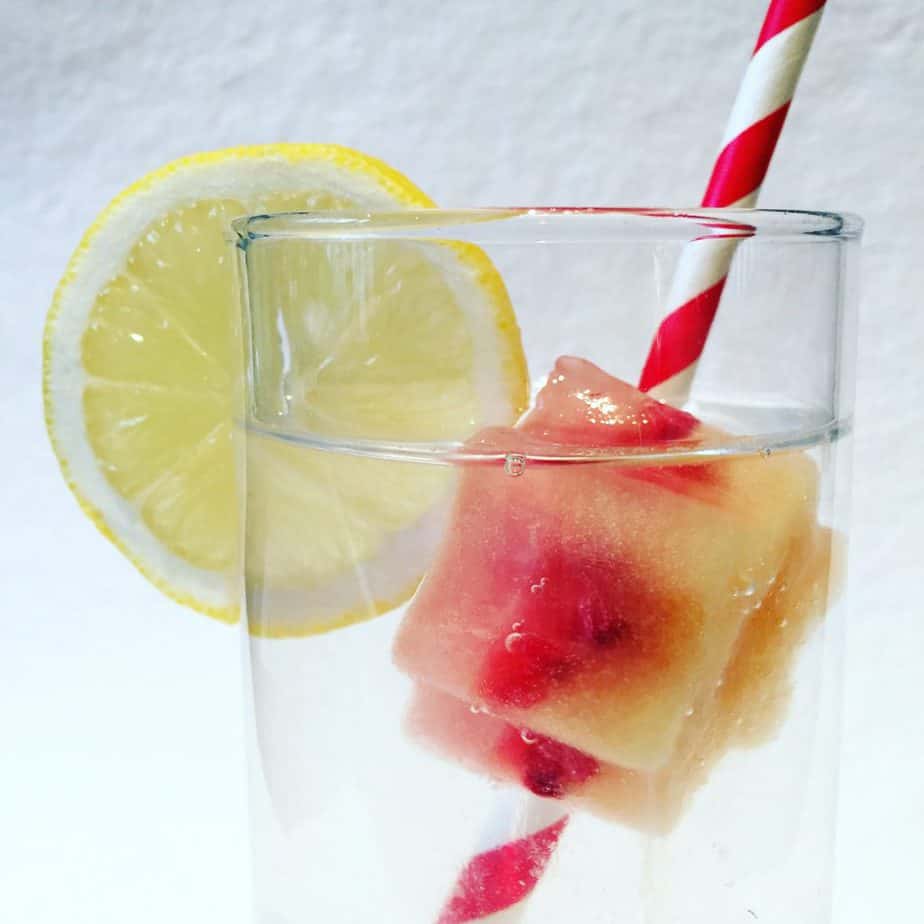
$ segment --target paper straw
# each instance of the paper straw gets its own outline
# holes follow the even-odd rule
[[[525,907],[525,901],[541,877],[554,852],[569,819],[559,803],[530,796],[522,810],[520,800],[500,804],[500,815],[506,819],[500,826],[494,818],[484,838],[489,843],[469,860],[458,877],[454,891],[445,904],[436,924],[464,924],[475,920],[485,924],[511,924],[520,918]]]
[[[754,50],[737,95],[702,203],[707,208],[753,207],[766,174],[826,0],[771,0]],[[702,238],[685,246],[670,290],[666,315],[658,328],[640,378],[639,388],[678,405],[686,400],[740,237],[721,239]],[[466,864],[437,924],[465,924],[472,921],[494,924],[511,924],[520,918],[529,897],[540,880],[568,823],[568,813],[559,808],[550,821],[548,802],[532,798],[521,824],[526,832],[477,854]]]
[[[825,0],[772,0],[732,109],[701,206],[751,208],[755,203],[784,124],[800,75],[820,19]],[[684,248],[667,299],[665,316],[656,331],[638,386],[673,404],[684,404],[721,297],[738,241],[696,240]]]

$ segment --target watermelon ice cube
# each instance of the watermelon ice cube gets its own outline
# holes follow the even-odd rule
[[[778,582],[748,618],[718,686],[684,720],[676,748],[667,764],[654,772],[639,771],[604,762],[562,742],[514,725],[428,685],[418,684],[405,721],[409,734],[437,753],[496,780],[520,784],[538,796],[563,800],[600,816],[655,833],[664,833],[672,827],[692,793],[707,780],[711,769],[730,747],[755,744],[773,735],[781,722],[789,692],[789,675],[796,650],[811,626],[824,611],[828,590],[830,532],[819,528],[808,530],[795,545]]]
[[[434,563],[404,617],[395,644],[395,663],[414,679],[506,721],[626,770],[650,772],[665,766],[675,752],[686,716],[718,683],[748,615],[769,595],[798,539],[814,521],[818,473],[812,461],[799,454],[721,458],[711,461],[683,452],[711,441],[717,435],[692,416],[660,403],[583,360],[565,357],[557,362],[534,407],[517,428],[494,428],[477,434],[467,446],[486,461],[463,466],[449,527]],[[513,478],[496,459],[514,454],[527,460],[522,474]],[[635,451],[664,453],[663,464],[632,458]]]

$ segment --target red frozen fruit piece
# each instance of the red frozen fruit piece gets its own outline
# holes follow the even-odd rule
[[[483,677],[478,689],[487,701],[522,708],[527,708],[545,699],[552,688],[565,680],[576,666],[576,660],[565,647],[545,638],[529,633],[511,632],[506,638],[494,640],[487,655]]]
[[[521,421],[518,429],[545,443],[596,449],[616,448],[621,449],[640,448],[663,451],[673,444],[694,444],[710,432],[693,415],[663,403],[608,375],[589,361],[567,356],[558,359],[544,387],[537,397],[535,408]],[[656,482],[675,489],[692,480],[707,480],[716,473],[714,467],[699,464],[675,465],[665,466],[643,466],[623,471],[628,476]]]
[[[574,748],[526,729],[517,729],[505,724],[505,728],[496,745],[496,753],[500,762],[514,771],[523,785],[535,794],[544,797],[559,798],[579,788],[599,772],[600,764],[593,758]]]
[[[431,687],[418,684],[406,716],[405,729],[412,738],[437,754],[496,781],[520,785],[538,797],[559,800],[574,808],[582,808],[607,819],[629,824],[647,831],[665,831],[677,815],[677,800],[656,799],[652,776],[603,763],[574,748],[526,729],[520,729]]]
[[[600,770],[600,764],[593,757],[562,743],[526,729],[516,728],[494,716],[431,687],[419,685],[416,689],[405,723],[409,734],[439,753],[452,758],[470,769],[487,774],[501,780],[519,783],[537,795],[557,799],[576,795]]]
[[[583,360],[561,359],[520,428],[483,430],[467,447],[485,461],[463,464],[449,526],[433,565],[406,613],[395,643],[395,663],[413,678],[492,712],[516,728],[526,728],[625,770],[653,771],[670,761],[688,711],[719,681],[751,606],[767,595],[784,564],[797,531],[814,519],[817,473],[812,462],[799,454],[729,458],[687,468],[708,470],[708,478],[677,477],[676,466],[625,465],[623,461],[552,461],[565,445],[582,449],[640,447],[658,451],[679,438],[688,449],[710,434],[689,415],[660,404]],[[505,472],[504,455],[525,456],[525,468],[515,476]]]
[[[650,447],[691,438],[701,423],[693,415],[665,404],[612,377],[587,360],[567,356],[558,358],[533,408],[520,423],[519,429],[546,442],[583,447],[622,447],[635,446]]]
[[[539,552],[527,571],[537,579],[527,587],[518,586],[518,619],[511,632],[493,642],[482,668],[478,689],[481,698],[490,705],[528,708],[542,701],[559,688],[567,685],[574,675],[603,658],[613,665],[637,659],[645,645],[640,633],[646,630],[650,641],[657,636],[654,628],[663,607],[662,600],[636,571],[631,562],[616,556],[600,559],[557,544]],[[631,619],[625,614],[644,614],[646,619]]]

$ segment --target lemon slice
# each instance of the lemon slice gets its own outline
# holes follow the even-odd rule
[[[46,324],[44,347],[45,421],[63,473],[83,509],[145,576],[172,598],[221,620],[236,620],[239,537],[232,435],[232,404],[240,373],[234,320],[238,310],[227,233],[231,219],[249,213],[326,209],[392,209],[433,205],[411,182],[376,159],[332,145],[275,145],[239,148],[182,158],[150,174],[117,196],[84,235],[58,287]],[[365,304],[376,303],[375,318],[353,316],[363,308],[336,291],[336,267],[324,264],[294,272],[291,285],[315,286],[310,295],[317,308],[317,349],[326,351],[323,377],[290,382],[311,433],[418,441],[462,435],[485,423],[513,421],[527,403],[528,387],[519,331],[501,279],[483,253],[473,246],[400,247],[378,249],[365,278]],[[304,635],[367,618],[402,601],[414,590],[422,568],[420,549],[437,526],[449,473],[439,467],[343,456],[253,435],[247,442],[250,455],[247,569],[258,615],[250,627],[265,635]],[[402,285],[388,284],[397,267]]]

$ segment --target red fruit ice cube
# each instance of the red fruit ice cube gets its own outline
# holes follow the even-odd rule
[[[476,435],[467,447],[487,461],[463,467],[450,524],[434,564],[407,611],[396,641],[395,662],[414,679],[487,710],[512,725],[558,741],[599,761],[630,770],[652,771],[666,764],[674,753],[686,714],[714,687],[728,662],[747,614],[768,594],[796,540],[814,520],[817,474],[812,462],[800,454],[727,458],[706,463],[681,453],[716,435],[688,414],[659,403],[583,360],[560,359],[531,411],[516,429],[492,429]],[[636,450],[673,454],[681,464],[633,464]],[[513,478],[497,460],[507,453],[527,458],[522,474]],[[575,452],[588,456],[585,460],[554,461]],[[617,456],[616,461],[600,461],[600,450]]]
[[[779,727],[788,697],[789,677],[794,656],[805,635],[824,610],[828,595],[831,545],[829,530],[808,528],[796,543],[775,587],[747,619],[720,684],[686,717],[670,760],[657,771],[643,772],[603,762],[577,749],[529,729],[516,726],[428,685],[418,684],[405,722],[410,735],[437,753],[496,780],[521,784],[537,796],[562,800],[592,813],[661,834],[672,827],[689,798],[707,779],[713,766],[732,746],[750,746],[772,736]]]

